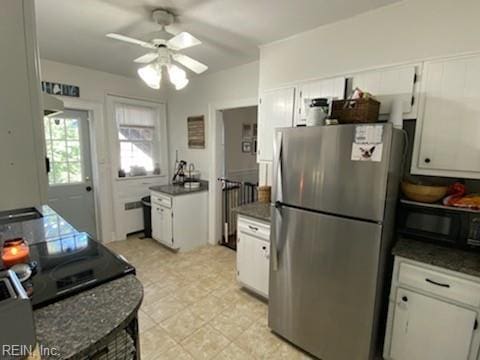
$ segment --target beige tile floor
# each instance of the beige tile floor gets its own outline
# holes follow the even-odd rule
[[[235,279],[235,252],[222,246],[206,246],[189,252],[174,253],[150,239],[129,238],[128,240],[109,244],[110,248],[123,255],[136,267],[138,277],[144,285],[144,300],[139,313],[140,335],[142,360],[173,359],[309,359],[309,357],[270,332],[267,323],[267,304],[239,287]]]

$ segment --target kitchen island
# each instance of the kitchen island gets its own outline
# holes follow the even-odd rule
[[[124,354],[132,353],[131,357],[123,355],[122,359],[134,359],[135,348],[139,350],[137,313],[143,298],[143,287],[139,280],[133,275],[129,275],[70,297],[34,311],[38,348],[49,349],[53,354],[44,354],[40,359],[80,359],[109,354],[113,351],[120,351]]]
[[[31,359],[139,359],[139,347],[137,314],[143,298],[143,286],[135,276],[135,269],[124,259],[84,233],[78,231],[47,205],[36,208],[30,208],[0,212],[0,246],[10,239],[22,239],[29,246],[29,259],[23,264],[32,271],[22,282],[30,298],[35,326],[36,353]],[[5,268],[4,263],[0,261],[1,268]]]

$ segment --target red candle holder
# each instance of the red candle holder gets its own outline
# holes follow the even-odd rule
[[[9,268],[15,264],[24,263],[28,263],[29,259],[29,249],[28,245],[24,239],[19,238],[5,241],[2,249],[1,256],[4,268]]]

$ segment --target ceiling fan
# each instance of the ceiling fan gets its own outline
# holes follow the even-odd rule
[[[133,44],[149,49],[154,50],[133,60],[136,63],[149,65],[141,67],[137,70],[138,74],[147,85],[154,89],[159,89],[161,85],[163,67],[166,68],[171,82],[177,90],[183,89],[189,82],[185,71],[178,66],[172,63],[172,61],[178,62],[185,67],[198,74],[202,73],[208,69],[206,65],[178,51],[201,44],[201,41],[196,38],[188,32],[177,32],[168,27],[175,22],[175,16],[169,11],[162,9],[157,9],[152,12],[153,19],[161,26],[161,30],[174,36],[169,39],[155,38],[149,42],[114,33],[105,34],[107,37]]]

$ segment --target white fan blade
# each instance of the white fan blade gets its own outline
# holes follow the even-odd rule
[[[122,41],[134,44],[139,45],[146,48],[155,48],[153,44],[140,40],[125,36],[120,34],[110,33],[105,35],[107,36],[107,37],[121,41]]]
[[[149,63],[153,61],[159,57],[158,53],[155,53],[151,52],[153,53],[148,53],[135,59],[134,62],[137,63]]]
[[[167,42],[168,47],[169,47],[174,50],[180,50],[195,46],[201,44],[201,41],[196,38],[187,32],[181,32],[169,40]]]
[[[202,73],[208,69],[208,66],[195,60],[188,56],[181,54],[173,54],[172,57],[173,59],[181,64],[187,68],[198,74]]]

